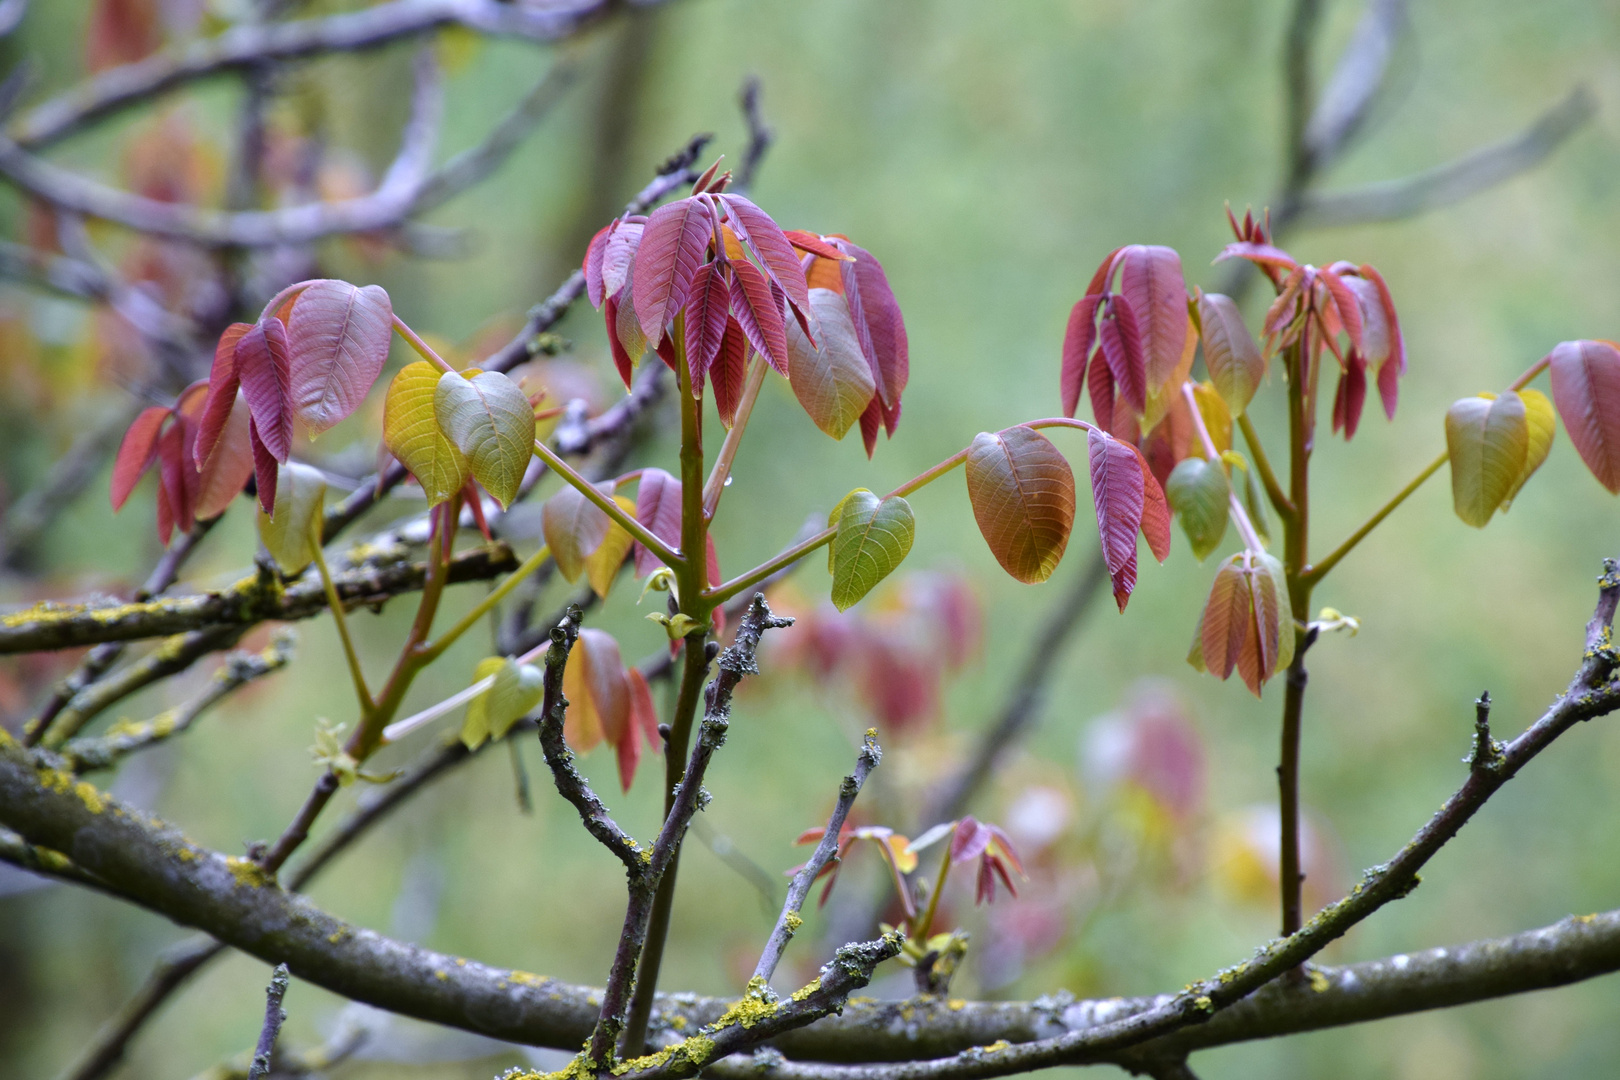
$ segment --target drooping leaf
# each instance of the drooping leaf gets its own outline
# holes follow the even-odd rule
[[[631,282],[631,293],[641,329],[650,344],[657,345],[663,338],[666,325],[686,302],[691,284],[703,260],[712,236],[712,216],[707,202],[699,197],[689,197],[664,205],[649,216],[636,250]]]
[[[170,409],[159,406],[152,406],[140,411],[125,433],[114,461],[110,494],[112,506],[115,511],[120,510],[139,480],[155,461],[160,429],[171,413]]]
[[[682,489],[680,481],[664,470],[650,467],[643,470],[638,485],[635,516],[637,521],[673,548],[679,548],[682,534]],[[663,564],[654,553],[638,542],[635,546],[635,575],[642,578]]]
[[[1101,432],[1093,431],[1087,433],[1092,492],[1102,548],[1119,611],[1124,610],[1135,584],[1137,564],[1137,535],[1141,527],[1145,502],[1145,479],[1136,453],[1132,447]]]
[[[544,695],[543,675],[539,668],[531,664],[519,665],[509,659],[503,659],[494,674],[494,685],[480,700],[485,707],[488,737],[497,740],[505,736],[515,722],[539,705]]]
[[[1145,410],[1147,385],[1144,358],[1138,323],[1132,305],[1123,295],[1116,295],[1110,302],[1099,327],[1099,342],[1119,395],[1138,414]]]
[[[285,327],[279,318],[271,315],[244,332],[235,349],[235,369],[261,442],[277,462],[285,462],[290,451],[294,417],[291,395],[289,348]]]
[[[212,453],[238,396],[239,380],[235,354],[237,343],[253,327],[246,323],[234,323],[225,330],[216,346],[208,383],[209,388],[199,421],[199,434],[193,448],[194,463],[200,468]]]
[[[1115,379],[1100,347],[1090,362],[1087,378],[1088,391],[1096,424],[1108,431],[1113,432],[1116,409],[1115,392]]]
[[[1144,501],[1141,529],[1143,536],[1156,560],[1162,563],[1168,556],[1171,544],[1170,509],[1165,491],[1161,487],[1146,458],[1138,452],[1137,456],[1143,477]]]
[[[1071,310],[1064,338],[1060,379],[1060,391],[1063,415],[1072,418],[1078,406],[1085,384],[1086,368],[1096,337],[1096,312],[1100,297],[1096,295],[1088,295],[1081,298]]]
[[[622,302],[628,304],[632,293],[624,288],[631,281],[634,258],[643,235],[647,218],[637,215],[624,218],[610,236],[604,248],[602,268],[602,283],[604,298],[618,296]]]
[[[809,315],[810,299],[803,268],[786,235],[768,214],[741,194],[727,193],[719,197],[730,218],[730,223],[737,236],[752,248],[772,280],[782,289],[789,303],[802,313]]]
[[[830,547],[830,567],[832,575],[832,601],[839,611],[847,610],[868,593],[902,562],[911,548],[915,533],[915,516],[906,500],[896,495],[882,500],[867,489],[856,489],[843,499],[836,510],[836,534]]]
[[[176,416],[176,421],[163,429],[158,438],[158,453],[161,490],[170,513],[170,520],[166,523],[160,521],[160,532],[162,541],[166,546],[170,539],[170,529],[164,526],[176,527],[183,532],[188,532],[195,523],[194,506],[198,475],[189,457],[183,425]]]
[[[1225,400],[1210,382],[1195,384],[1194,397],[1201,417],[1218,454],[1222,454],[1231,449],[1233,425],[1232,414],[1228,411]],[[1202,455],[1204,451],[1202,440],[1194,436],[1191,442],[1192,453]]]
[[[1381,274],[1370,265],[1364,264],[1359,267],[1360,276],[1373,284],[1377,292],[1383,323],[1387,329],[1389,352],[1382,361],[1374,360],[1377,365],[1377,382],[1387,418],[1393,419],[1398,401],[1398,378],[1406,373],[1407,365],[1404,342],[1392,296]],[[1363,342],[1370,350],[1371,342]]]
[[[605,599],[634,542],[629,532],[610,519],[606,534],[598,546],[584,559],[584,567],[587,579],[598,596]],[[634,516],[636,504],[624,496],[614,495],[614,500],[627,514]]]
[[[280,465],[273,511],[269,516],[261,512],[258,519],[260,538],[284,574],[290,576],[301,572],[314,558],[312,527],[321,514],[326,488],[324,479],[319,471],[296,462],[287,462]]]
[[[728,320],[718,353],[710,369],[714,401],[721,423],[729,429],[734,422],[747,378],[747,341],[738,323],[734,318]]]
[[[565,738],[577,753],[586,753],[605,738],[616,746],[629,732],[630,689],[618,645],[612,636],[598,629],[585,627],[569,656],[564,672],[563,690],[569,702],[564,731]]]
[[[864,249],[848,241],[840,240],[837,245],[853,260],[839,264],[841,284],[858,340],[872,368],[874,380],[885,409],[897,412],[901,397],[909,377],[909,344],[901,309],[879,261]]]
[[[390,383],[384,402],[383,441],[389,452],[414,476],[426,495],[431,507],[450,499],[465,483],[472,469],[464,453],[441,431],[436,408],[436,393],[442,372],[428,361],[417,361],[403,367]]]
[[[204,462],[198,475],[195,517],[201,520],[212,519],[222,513],[243,489],[254,468],[249,431],[251,419],[246,400],[238,394],[211,453]],[[200,402],[198,411],[203,412]]]
[[[730,288],[724,276],[715,264],[709,263],[700,267],[692,282],[686,306],[685,329],[685,348],[694,396],[700,394],[710,367],[719,353],[729,319]]]
[[[357,287],[343,280],[319,280],[309,285],[295,300],[287,327],[292,401],[296,414],[312,435],[325,431],[355,411],[372,388],[388,356],[392,330],[392,307],[387,292],[378,285]]]
[[[1251,564],[1264,575],[1261,590],[1262,610],[1270,611],[1270,596],[1276,596],[1275,631],[1276,635],[1275,658],[1270,674],[1281,671],[1289,666],[1294,656],[1296,647],[1296,626],[1293,616],[1285,569],[1280,561],[1268,552],[1252,553]]]
[[[1121,251],[1120,289],[1128,300],[1137,322],[1145,365],[1146,389],[1164,386],[1181,359],[1187,335],[1187,295],[1180,258],[1173,249],[1161,246],[1131,245]]]
[[[490,738],[489,719],[487,700],[490,693],[486,690],[468,703],[460,734],[461,741],[470,750],[475,750]],[[475,668],[473,679],[474,684],[494,676],[508,660],[502,657],[488,657],[479,661]]]
[[[1525,407],[1527,427],[1527,449],[1525,461],[1520,473],[1502,503],[1501,508],[1505,513],[1524,484],[1544,463],[1550,451],[1556,432],[1556,415],[1552,402],[1539,391],[1527,388],[1517,392]]]
[[[787,376],[789,372],[789,357],[781,304],[770,283],[760,271],[749,262],[735,262],[732,266],[735,277],[730,296],[731,312],[749,342],[780,374]]]
[[[1336,389],[1332,412],[1332,428],[1335,433],[1342,431],[1347,442],[1352,439],[1358,427],[1367,391],[1366,363],[1359,353],[1352,351],[1347,360],[1347,365],[1341,372]]]
[[[595,233],[588,245],[582,264],[587,299],[593,308],[600,309],[607,296],[604,286],[602,270],[605,251],[609,237],[619,224],[616,219]]]
[[[1225,534],[1228,524],[1230,487],[1226,474],[1219,464],[1190,456],[1178,464],[1172,472],[1166,485],[1165,492],[1171,506],[1179,517],[1195,557],[1201,562],[1218,547]]]
[[[605,540],[612,522],[607,513],[570,484],[564,484],[544,503],[542,523],[543,534],[559,573],[569,582],[576,581],[585,568],[587,558],[595,552]],[[604,492],[612,492],[610,483]]]
[[[616,368],[626,389],[631,389],[634,368],[646,351],[646,341],[627,292],[622,292],[605,300],[603,311],[606,330]]]
[[[261,510],[268,515],[273,507],[277,491],[278,471],[278,464],[259,436],[256,425],[250,417],[249,428],[251,453],[253,458],[257,495]]]
[[[1455,512],[1466,523],[1482,529],[1519,479],[1527,457],[1529,437],[1525,406],[1517,393],[1510,392],[1492,400],[1480,396],[1461,399],[1448,410],[1445,420]]]
[[[1553,400],[1564,426],[1583,461],[1602,485],[1612,493],[1620,494],[1620,349],[1605,341],[1581,340],[1561,343],[1550,354],[1550,377]]]
[[[435,415],[440,429],[466,455],[473,476],[504,507],[509,506],[518,493],[525,470],[532,455],[535,433],[534,413],[526,395],[505,375],[498,372],[481,372],[468,379],[463,373],[447,372],[440,377],[435,390]]]
[[[639,763],[643,741],[656,753],[662,750],[662,738],[657,729],[659,721],[649,686],[638,668],[632,666],[627,669],[630,710],[629,730],[616,749],[622,790],[629,791]]]
[[[981,432],[973,441],[966,462],[967,488],[978,527],[999,564],[1014,578],[1029,585],[1047,580],[1062,558],[1072,528],[1075,503],[1074,477],[1067,461],[1050,441],[1033,429],[1017,425],[994,434]],[[1141,516],[1130,525],[1133,538]]]
[[[1198,305],[1205,360],[1211,379],[1233,416],[1241,415],[1257,390],[1264,375],[1266,365],[1258,345],[1249,331],[1236,304],[1229,297],[1219,294],[1199,294]]]
[[[1257,656],[1260,646],[1255,616],[1254,576],[1248,565],[1247,553],[1239,553],[1224,561],[1215,575],[1202,617],[1198,654],[1207,671],[1223,681],[1229,677],[1232,671],[1243,667],[1245,653],[1250,657],[1249,668],[1258,670]],[[1258,695],[1258,685],[1250,687]]]
[[[818,341],[814,345],[795,322],[787,327],[790,384],[800,403],[817,427],[835,439],[841,439],[871,402],[876,390],[870,367],[862,352],[844,298],[828,290],[818,288],[809,292],[809,306],[814,315]]]
[[[791,245],[807,253],[818,256],[821,260],[835,263],[849,260],[850,256],[845,254],[816,234],[800,230],[784,230],[784,235]]]

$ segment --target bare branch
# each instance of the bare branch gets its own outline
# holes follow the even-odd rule
[[[1391,55],[1407,23],[1407,0],[1368,0],[1364,12],[1325,87],[1302,135],[1303,149],[1318,170],[1326,167],[1339,157],[1365,125],[1371,109],[1386,82]]]
[[[255,1052],[247,1076],[247,1080],[262,1080],[270,1072],[273,1051],[286,1015],[281,1006],[289,985],[289,973],[286,964],[278,964],[274,970],[268,987],[264,1022]]]
[[[1356,189],[1334,192],[1309,192],[1300,197],[1297,216],[1300,223],[1320,228],[1397,220],[1450,205],[1504,183],[1540,165],[1596,113],[1596,100],[1586,86],[1579,86],[1520,134],[1477,150],[1454,161],[1402,179],[1370,184]]]
[[[760,105],[761,83],[757,75],[751,75],[745,79],[740,92],[739,102],[749,133],[749,139],[732,182],[732,189],[745,194],[752,188],[759,165],[774,141],[775,132],[765,123]]]
[[[845,820],[868,775],[881,761],[882,751],[876,740],[876,731],[868,729],[853,772],[843,779],[836,803],[825,830],[811,857],[794,877],[782,909],[753,975],[762,987],[768,985],[787,945],[802,922],[799,913],[813,883],[836,853]]]

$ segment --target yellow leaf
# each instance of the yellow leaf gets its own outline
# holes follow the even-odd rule
[[[390,383],[384,403],[383,437],[385,446],[418,481],[432,506],[444,502],[460,490],[469,474],[470,466],[463,452],[441,432],[435,409],[435,393],[441,374],[439,369],[427,361],[417,361],[404,367]]]
[[[600,598],[605,599],[633,545],[633,538],[624,528],[610,519],[607,533],[595,550],[584,561],[585,573],[593,589]],[[635,512],[635,503],[625,496],[615,495],[613,501],[633,517]]]
[[[1553,404],[1545,395],[1534,389],[1524,389],[1517,392],[1525,407],[1528,440],[1525,462],[1516,480],[1502,502],[1501,509],[1505,513],[1524,484],[1544,463],[1550,451],[1556,431],[1556,414]]]
[[[491,736],[488,705],[489,692],[487,691],[473,699],[468,705],[460,736],[462,741],[469,750],[476,749]],[[496,674],[507,661],[501,657],[489,657],[480,661],[475,669],[473,682],[477,683]]]

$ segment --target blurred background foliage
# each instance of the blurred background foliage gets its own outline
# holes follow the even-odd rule
[[[1036,3],[682,0],[602,26],[561,51],[444,34],[449,79],[444,154],[471,144],[547,65],[571,54],[584,74],[563,105],[497,177],[433,215],[476,236],[467,259],[423,262],[348,241],[321,250],[326,273],[385,285],[409,322],[455,344],[507,327],[576,264],[586,238],[695,130],[734,160],[746,136],[734,99],[744,76],[758,74],[776,141],[753,194],[784,226],[846,233],[883,260],[906,315],[914,363],[904,423],[868,464],[856,439],[830,443],[771,381],[714,532],[730,572],[767,556],[854,485],[885,491],[987,430],[1056,411],[1058,348],[1068,308],[1105,252],[1130,242],[1180,249],[1191,284],[1218,287],[1223,203],[1264,205],[1280,175],[1282,0]],[[1269,856],[1281,680],[1258,701],[1182,662],[1211,575],[1179,538],[1166,566],[1146,565],[1127,615],[1099,599],[1052,683],[1042,723],[973,808],[1014,831],[1034,866],[1023,900],[976,910],[962,881],[951,914],[975,936],[955,992],[964,996],[1127,995],[1175,988],[1245,955],[1276,929]],[[1598,116],[1536,172],[1420,219],[1286,237],[1302,260],[1372,262],[1389,279],[1412,363],[1394,423],[1370,415],[1354,445],[1325,439],[1317,456],[1317,551],[1336,542],[1442,446],[1442,412],[1455,397],[1499,388],[1565,337],[1620,337],[1620,14],[1595,0],[1415,3],[1373,131],[1334,169],[1328,187],[1407,175],[1514,132],[1580,82],[1598,97]],[[1563,686],[1576,660],[1601,556],[1618,554],[1620,511],[1562,442],[1507,515],[1480,534],[1455,519],[1442,473],[1318,590],[1318,600],[1361,618],[1360,636],[1331,635],[1312,652],[1303,769],[1318,903],[1394,852],[1461,779],[1476,695],[1488,687],[1501,728],[1515,732]],[[519,810],[509,755],[491,752],[428,790],[318,882],[313,897],[336,914],[449,952],[596,985],[616,939],[623,878],[552,793],[535,746],[524,744],[535,808]],[[802,859],[791,838],[824,817],[871,707],[856,678],[817,680],[802,626],[748,693],[709,783],[716,796],[685,858],[664,986],[716,993],[738,992],[770,925],[759,886],[736,868],[744,855],[773,878]],[[1329,951],[1340,962],[1505,933],[1620,904],[1620,732],[1602,722],[1577,732],[1503,792],[1426,871],[1423,886]],[[1199,1055],[1203,1077],[1612,1077],[1620,1060],[1620,984],[1613,981]],[[296,667],[240,694],[180,743],[130,763],[113,786],[226,852],[281,830],[316,776],[308,752],[316,716],[343,720],[352,703],[330,620],[302,623]],[[998,572],[954,478],[914,497],[918,535],[908,566],[967,581],[983,630],[933,708],[881,728],[888,754],[860,806],[865,821],[909,828],[919,800],[1004,702],[1042,610],[1084,567],[1096,537],[1083,525],[1052,584],[1022,587]],[[138,983],[177,928],[102,897],[7,876],[0,901],[0,1076],[50,1077]],[[120,333],[82,305],[0,288],[0,472],[10,499],[30,488],[88,422],[120,404]],[[410,85],[408,47],[297,66],[273,115],[277,132],[326,142],[325,192],[357,191],[387,165]],[[57,160],[126,186],[157,169],[205,202],[219,199],[237,84],[221,79],[99,127],[56,151]],[[157,554],[147,498],[113,518],[99,481],[57,519],[0,601],[74,595],[137,581]],[[138,1040],[122,1076],[184,1078],[252,1045],[262,1009],[264,965],[233,955],[186,988]],[[404,1026],[339,1070],[339,1076],[487,1077],[524,1057],[516,1050]],[[42,96],[83,77],[89,2],[36,2],[3,59],[33,58]],[[323,466],[360,476],[374,457],[379,402],[312,448]],[[225,580],[251,553],[250,515],[233,513],[189,566],[193,582]],[[582,305],[558,329],[606,402],[616,393],[599,321]],[[877,640],[902,647],[918,583],[904,581],[852,613]],[[0,713],[16,719],[63,664],[51,657],[0,664]],[[311,1044],[333,1030],[342,1001],[295,981],[286,1041]],[[611,754],[599,749],[584,766],[638,834],[654,827],[655,784],[618,798]],[[638,657],[659,644],[624,582],[598,617]],[[462,686],[487,642],[468,641],[418,683],[411,700],[424,705]],[[812,559],[779,598],[828,632],[826,578]],[[406,603],[359,622],[363,653],[379,670],[404,630]],[[1318,68],[1331,64],[1361,5],[1328,3]],[[824,914],[788,953],[796,980],[828,953]],[[183,698],[202,671],[122,704],[137,719]],[[855,853],[838,887],[849,898],[881,887],[876,861]],[[1256,399],[1262,433],[1281,431],[1281,393]],[[5,192],[10,236],[27,238],[29,210]],[[674,467],[669,423],[642,459]],[[121,258],[134,246],[110,227],[94,235]],[[907,994],[905,974],[872,993]]]

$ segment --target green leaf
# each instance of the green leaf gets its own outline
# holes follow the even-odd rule
[[[1523,485],[1545,462],[1555,437],[1557,423],[1554,405],[1545,395],[1534,389],[1523,389],[1517,392],[1525,407],[1528,437],[1526,459],[1517,479],[1503,500],[1501,510],[1505,513]]]
[[[1524,468],[1528,454],[1529,432],[1525,404],[1518,394],[1511,391],[1493,400],[1482,395],[1459,400],[1448,410],[1445,420],[1455,512],[1466,523],[1482,529],[1502,502],[1512,491]]]
[[[1271,544],[1267,506],[1267,498],[1262,484],[1255,470],[1248,467],[1245,461],[1245,480],[1243,498],[1245,508],[1256,533],[1263,543]]]
[[[321,514],[326,487],[322,474],[316,469],[294,462],[278,465],[277,491],[272,514],[267,516],[261,509],[258,516],[259,534],[265,546],[283,573],[290,576],[301,572],[315,557],[312,536],[312,525]]]
[[[1196,558],[1201,562],[1219,546],[1228,526],[1230,485],[1224,471],[1218,463],[1212,463],[1200,458],[1189,457],[1177,464],[1167,480],[1165,494],[1180,520]]]
[[[491,657],[480,661],[475,671],[474,682],[493,676],[494,682],[490,689],[469,703],[461,737],[469,749],[476,749],[485,739],[502,739],[516,721],[537,706],[544,696],[543,675],[539,668],[528,664],[520,666],[509,658]]]
[[[431,507],[444,502],[463,487],[471,467],[465,455],[441,430],[435,411],[436,389],[442,372],[428,361],[417,361],[403,367],[389,385],[384,405],[383,440],[389,451],[419,482]]]
[[[795,320],[788,321],[787,334],[790,384],[799,402],[818,428],[835,439],[842,439],[859,418],[876,392],[876,382],[862,350],[845,299],[833,290],[810,289],[809,302],[815,321],[816,342],[814,346]]]
[[[902,562],[911,548],[915,533],[914,515],[906,499],[896,496],[881,500],[867,489],[856,489],[844,498],[835,511],[837,531],[830,548],[833,604],[841,611],[853,606]]]
[[[533,410],[526,396],[506,375],[496,372],[480,372],[469,378],[458,372],[446,372],[440,377],[435,390],[435,414],[440,428],[469,459],[473,476],[504,507],[508,507],[517,494],[534,445],[535,425]]]
[[[472,699],[468,704],[460,735],[461,740],[468,749],[476,749],[490,738],[489,715],[487,706],[488,690]],[[501,657],[489,657],[480,661],[475,669],[473,680],[474,684],[493,677],[508,660]]]
[[[1014,578],[1029,585],[1047,580],[1062,558],[1073,524],[1075,501],[1074,476],[1066,460],[1051,442],[1035,430],[1017,425],[994,434],[980,432],[970,447],[965,469],[968,492],[978,527],[999,564]],[[1140,523],[1140,510],[1128,525],[1133,544]]]
[[[564,484],[543,506],[542,531],[558,570],[569,583],[576,581],[585,569],[588,557],[595,553],[604,541],[613,523],[606,513],[571,484]]]

